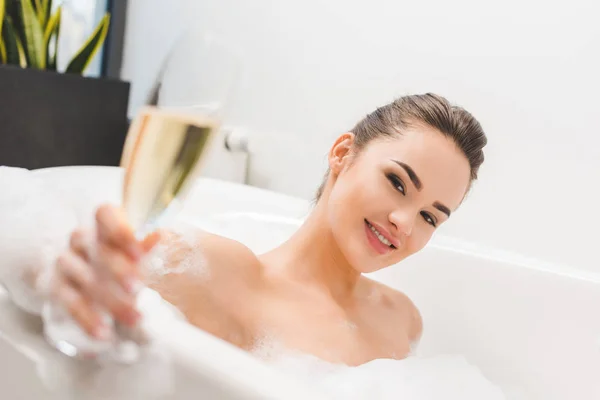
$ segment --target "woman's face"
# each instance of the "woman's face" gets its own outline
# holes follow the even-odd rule
[[[372,141],[356,155],[352,153],[353,134],[344,134],[336,142],[328,156],[333,182],[328,200],[327,211],[333,235],[346,260],[358,271],[364,273],[372,272],[397,263],[420,250],[427,244],[435,230],[448,219],[450,215],[460,204],[468,188],[470,179],[470,167],[468,161],[453,141],[432,128],[418,126],[404,130],[402,136]]]

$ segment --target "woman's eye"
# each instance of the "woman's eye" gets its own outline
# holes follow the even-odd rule
[[[437,225],[435,220],[429,213],[425,212],[421,212],[422,217],[423,217],[426,222],[434,227]]]
[[[404,195],[406,195],[406,191],[405,186],[403,182],[397,175],[393,174],[388,174],[387,177],[388,179],[394,187]]]

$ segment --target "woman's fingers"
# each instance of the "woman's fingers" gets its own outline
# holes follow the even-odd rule
[[[70,241],[69,245],[71,250],[72,251],[87,261],[89,260],[89,253],[91,248],[93,244],[93,232],[80,229],[73,231],[70,237]]]
[[[119,321],[128,325],[132,325],[136,323],[139,317],[139,313],[135,308],[135,300],[133,296],[125,292],[114,284],[115,270],[125,270],[129,267],[126,257],[106,247],[95,254],[96,260],[99,265],[109,276],[102,276],[82,258],[73,252],[66,252],[58,258],[57,263],[60,278],[73,289],[78,291],[81,295],[105,309]],[[122,277],[126,274],[118,272]]]
[[[141,246],[144,253],[146,253],[150,252],[153,248],[153,247],[157,245],[161,239],[161,235],[159,231],[154,231],[145,237],[143,241],[141,242]]]
[[[134,325],[140,317],[139,313],[135,308],[135,301],[134,296],[142,286],[138,276],[137,265],[132,262],[128,257],[121,252],[111,247],[98,242],[94,262],[94,266],[100,274],[101,283],[94,292],[94,296],[100,304],[107,308],[114,317],[121,322],[130,325]]]
[[[56,274],[53,286],[52,295],[70,314],[86,333],[94,337],[105,339],[111,335],[110,329],[103,321],[100,310],[107,312],[116,320],[127,325],[134,325],[139,319],[140,315],[135,306],[135,295],[142,286],[139,277],[138,260],[158,243],[160,236],[158,232],[148,235],[141,243],[137,240],[121,209],[109,206],[101,206],[96,213],[96,232],[77,230],[70,236],[70,248],[56,260]]]
[[[137,265],[124,255],[120,249],[111,245],[100,242],[92,243],[93,239],[93,234],[78,230],[71,235],[70,244],[71,252],[64,253],[59,259],[59,265],[62,258],[63,263],[78,269],[82,275],[83,273],[82,269],[87,271],[86,279],[92,279],[91,274],[95,274],[99,276],[104,280],[115,280],[128,292],[133,293],[139,289]],[[73,259],[75,254],[80,260]],[[77,282],[83,286],[84,282]],[[86,286],[85,289],[93,289]]]
[[[127,293],[134,294],[140,289],[141,285],[139,278],[139,271],[136,263],[132,262],[126,255],[113,247],[102,243],[97,243],[93,261],[94,266],[102,277],[109,281],[114,281],[120,285]]]
[[[140,318],[140,314],[135,308],[135,299],[131,296],[124,293],[121,289],[110,283],[102,286],[101,290],[95,291],[93,295],[94,302],[98,304],[108,311],[117,321],[129,326],[134,326]]]
[[[55,282],[52,295],[69,313],[81,328],[89,335],[102,340],[106,340],[110,338],[111,334],[110,328],[103,323],[102,318],[98,311],[93,307],[92,302],[85,298],[78,290],[73,287],[65,280],[58,276]]]
[[[82,291],[86,293],[90,293],[94,290],[98,283],[98,281],[93,270],[80,255],[72,251],[67,251],[59,256],[57,260],[57,266],[62,277],[71,282]]]
[[[137,261],[142,257],[142,249],[135,236],[133,231],[127,222],[122,210],[108,205],[105,205],[98,208],[96,214],[96,218],[98,234],[98,240],[121,249],[127,253],[132,260]]]

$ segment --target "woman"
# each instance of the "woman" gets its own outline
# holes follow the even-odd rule
[[[282,347],[312,354],[327,361],[358,365],[377,358],[405,358],[420,338],[423,325],[418,310],[404,294],[369,279],[362,275],[395,264],[423,248],[434,232],[461,204],[484,159],[483,150],[487,140],[479,123],[466,111],[433,94],[403,97],[375,111],[337,139],[328,154],[329,170],[318,192],[316,206],[303,225],[283,244],[265,254],[257,255],[240,243],[217,235],[203,234],[195,244],[179,240],[176,232],[159,231],[138,243],[121,210],[108,206],[101,206],[96,213],[97,232],[73,232],[68,250],[57,259],[58,274],[52,292],[56,301],[64,305],[88,333],[99,338],[109,338],[110,333],[93,307],[100,304],[122,323],[134,325],[139,317],[133,306],[135,293],[142,281],[179,309],[191,323],[250,352],[267,338]],[[158,245],[165,249],[165,265],[172,273],[152,273],[150,268],[139,267],[140,259]],[[110,285],[100,284],[96,271],[102,271],[118,284],[122,291],[109,290]],[[183,261],[197,263],[193,268],[178,268]],[[93,266],[89,255],[92,247],[96,253]]]

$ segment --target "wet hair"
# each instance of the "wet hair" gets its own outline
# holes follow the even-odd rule
[[[465,156],[470,164],[470,178],[471,182],[477,179],[478,170],[484,160],[483,148],[487,143],[487,138],[480,124],[468,111],[451,103],[443,97],[432,93],[412,95],[401,97],[390,103],[377,109],[358,122],[351,131],[355,136],[353,149],[357,154],[369,143],[373,140],[401,136],[403,130],[410,126],[424,125],[433,128],[448,138],[452,139]],[[317,201],[322,195],[329,173],[329,169],[323,181],[317,191],[316,196]]]

